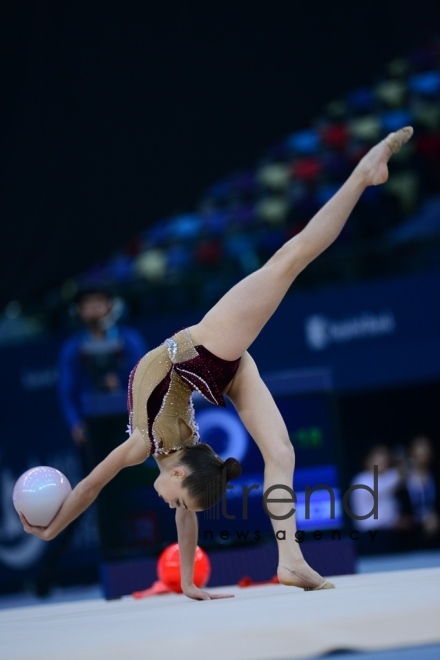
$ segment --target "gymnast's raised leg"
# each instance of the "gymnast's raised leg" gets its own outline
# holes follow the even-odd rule
[[[265,490],[276,483],[292,487],[294,464],[294,452],[283,420],[272,397],[260,377],[255,363],[246,351],[275,311],[298,274],[336,239],[364,190],[369,186],[383,184],[388,178],[387,163],[392,154],[398,151],[412,135],[412,128],[406,127],[390,135],[369,151],[334,197],[313,217],[304,230],[281,247],[266,264],[233,287],[205,316],[200,323],[189,328],[196,344],[202,344],[210,351],[223,359],[231,360],[244,356],[228,393],[247,429],[261,450],[265,463]],[[293,508],[291,503],[271,503],[272,524],[278,541],[279,555],[278,575],[280,582],[308,589],[333,587],[308,566],[295,539],[296,525],[295,515],[285,520],[272,517],[285,515]],[[272,497],[286,499],[286,490],[273,491]]]
[[[265,265],[242,280],[223,296],[198,324],[191,327],[191,333],[196,341],[221,358],[231,360],[238,358],[248,349],[279,305],[298,274],[335,241],[363,192],[368,186],[383,184],[388,178],[387,163],[392,154],[398,151],[411,137],[413,130],[410,126],[389,135],[366,154],[340,189],[310,221],[302,231],[283,245]]]

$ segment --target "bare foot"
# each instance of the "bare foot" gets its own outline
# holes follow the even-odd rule
[[[300,562],[295,562],[295,564],[290,567],[280,564],[278,566],[277,574],[279,582],[282,584],[290,586],[295,586],[307,590],[318,590],[336,588],[333,584],[323,578],[306,563],[304,559]]]
[[[370,150],[359,163],[356,169],[364,178],[367,186],[372,185],[379,185],[386,182],[389,176],[387,163],[391,156],[399,151],[404,144],[410,139],[413,133],[413,128],[408,126],[390,134],[383,140]]]

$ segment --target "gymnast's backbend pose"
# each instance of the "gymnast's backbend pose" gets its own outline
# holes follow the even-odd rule
[[[228,479],[240,476],[239,462],[232,458],[222,461],[207,444],[200,444],[191,401],[191,393],[196,389],[215,405],[224,405],[223,395],[227,395],[234,405],[243,423],[261,451],[265,463],[264,490],[276,485],[293,486],[294,453],[286,427],[271,395],[260,377],[255,363],[247,350],[279,305],[297,275],[336,239],[366,186],[383,184],[388,178],[387,161],[412,136],[413,128],[406,127],[389,135],[366,154],[340,189],[313,218],[302,231],[283,245],[266,264],[233,287],[204,317],[199,323],[179,332],[142,358],[131,374],[129,388],[130,437],[113,451],[84,479],[73,490],[48,528],[33,527],[20,515],[25,531],[46,540],[53,539],[94,501],[103,487],[123,468],[141,463],[152,454],[161,470],[155,484],[156,491],[176,512],[176,525],[181,558],[181,579],[183,591],[188,597],[201,600],[227,596],[208,594],[193,584],[193,566],[198,533],[196,512],[214,506],[224,494]],[[296,521],[294,515],[284,521],[272,517],[273,532],[284,530],[285,539],[277,539],[279,555],[278,578],[281,583],[309,590],[334,588],[307,564],[295,539]],[[291,503],[271,503],[271,513],[279,517],[291,511]],[[272,492],[272,498],[286,499],[285,489]]]

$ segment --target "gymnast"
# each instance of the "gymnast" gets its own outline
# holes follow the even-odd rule
[[[282,301],[298,274],[335,241],[363,192],[368,186],[381,184],[388,180],[387,160],[411,138],[414,129],[406,127],[388,135],[365,155],[339,190],[309,222],[303,230],[287,242],[259,269],[242,280],[221,298],[199,323],[179,332],[145,355],[134,368],[130,376],[128,398],[130,437],[115,449],[74,488],[49,526],[45,528],[31,526],[20,513],[24,530],[48,541],[53,539],[94,501],[104,486],[124,468],[142,463],[151,455],[157,462],[160,471],[154,485],[158,495],[176,511],[176,526],[181,559],[181,583],[184,594],[190,598],[204,600],[229,596],[225,594],[210,594],[193,584],[193,567],[198,535],[196,512],[212,508],[225,494],[227,482],[241,474],[240,462],[233,458],[222,461],[209,446],[200,442],[191,399],[192,392],[196,390],[216,406],[225,406],[224,394],[232,401],[243,423],[262,453],[264,461],[264,491],[273,486],[293,487],[294,451],[281,415],[271,395],[262,380],[248,349]],[[323,578],[307,564],[295,539],[296,527],[295,515],[283,520],[282,516],[292,510],[290,502],[271,503],[271,519],[278,546],[279,560],[277,573],[280,583],[301,588],[307,591],[334,588],[333,584]],[[277,488],[270,494],[273,499],[286,499],[285,488]]]

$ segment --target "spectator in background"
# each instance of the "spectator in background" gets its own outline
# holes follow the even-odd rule
[[[80,291],[75,298],[76,311],[83,328],[66,341],[62,347],[59,362],[59,394],[62,412],[70,431],[72,439],[78,448],[85,474],[91,469],[87,446],[87,437],[85,423],[85,409],[90,395],[120,392],[125,394],[130,373],[134,366],[147,351],[146,342],[137,330],[118,324],[118,310],[113,297],[104,288],[88,288]]]
[[[75,300],[75,304],[77,315],[83,327],[62,345],[59,362],[59,395],[61,408],[73,441],[78,449],[82,470],[86,475],[100,459],[95,453],[87,436],[87,429],[85,421],[88,403],[93,395],[121,393],[125,401],[130,372],[147,351],[146,343],[140,333],[134,329],[118,324],[121,311],[117,306],[113,297],[104,288],[88,288],[80,291]],[[75,523],[64,532],[44,557],[35,580],[35,594],[44,598],[49,594],[54,581],[58,564],[65,553],[75,532]]]
[[[356,475],[352,481],[351,486],[360,485],[367,486],[377,493],[378,507],[378,514],[376,520],[373,515],[363,520],[353,520],[353,527],[360,532],[359,543],[359,550],[361,554],[371,554],[391,552],[406,549],[411,523],[402,511],[399,494],[403,481],[401,469],[393,465],[392,453],[389,447],[385,445],[379,444],[372,447],[364,459],[364,470]],[[374,502],[372,493],[365,488],[357,488],[351,493],[349,503],[351,512],[359,516],[366,515],[372,512]],[[375,490],[374,477],[375,467],[377,471],[377,491]]]
[[[419,548],[431,548],[440,546],[439,487],[434,472],[434,449],[432,440],[426,435],[418,434],[409,442],[404,482],[408,496],[410,512],[412,516],[415,530],[416,544]]]

